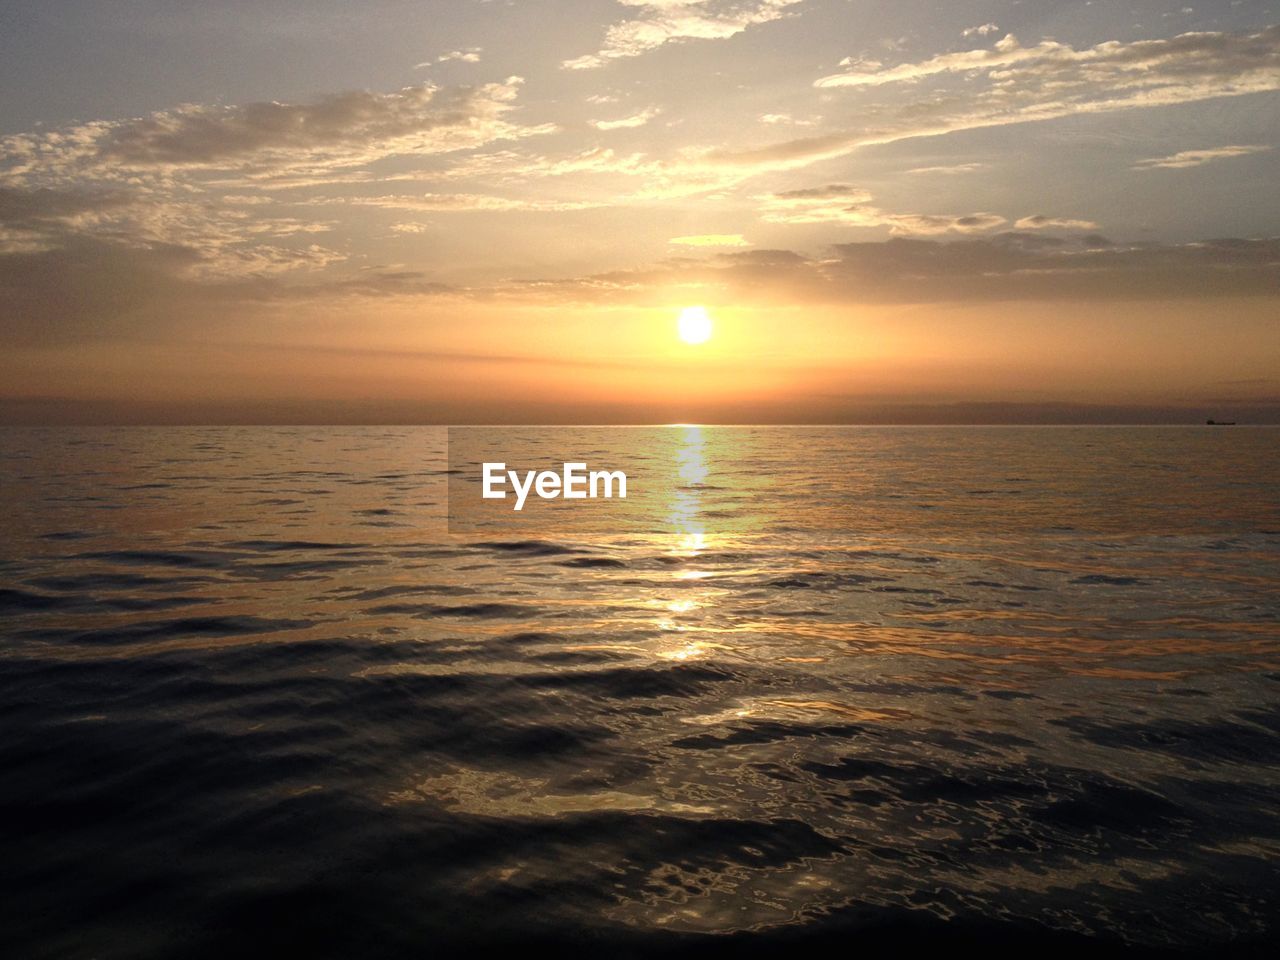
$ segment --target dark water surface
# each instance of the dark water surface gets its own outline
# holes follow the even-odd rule
[[[718,428],[620,431],[588,444],[602,462],[625,454],[673,464],[669,534],[446,530],[446,432],[434,427],[0,430],[0,954],[6,957],[427,956],[462,945],[561,944],[601,957],[661,949],[837,948],[840,954],[975,942],[1018,949],[1101,947],[1263,952],[1280,925],[1280,430],[1184,428],[856,429]]]

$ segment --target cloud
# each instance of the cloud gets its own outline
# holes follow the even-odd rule
[[[940,234],[949,232],[968,233],[988,231],[1006,223],[1005,217],[990,213],[978,213],[963,215],[933,215],[888,213],[870,204],[871,196],[867,191],[844,184],[832,184],[821,187],[801,189],[758,196],[761,219],[769,223],[802,224],[833,223],[861,227],[889,227],[894,234]]]
[[[513,76],[506,81],[472,88],[441,89],[427,84],[390,93],[354,92],[329,96],[310,104],[260,103],[230,107],[186,107],[123,123],[99,125],[93,140],[98,158],[130,167],[202,167],[244,162],[296,165],[301,157],[365,162],[390,155],[448,152],[524,133],[503,120],[523,81]]]
[[[83,188],[56,189],[48,188],[26,190],[0,186],[0,224],[33,226],[51,222],[66,222],[87,214],[108,210],[128,202],[128,195],[116,190],[108,191]]]
[[[809,206],[821,206],[832,200],[836,205],[845,205],[869,201],[872,197],[868,191],[845,184],[829,184],[825,186],[795,189],[760,198],[780,209],[802,209]]]
[[[676,237],[668,240],[669,244],[685,246],[704,247],[745,247],[751,244],[740,234],[705,234]]]
[[[0,138],[0,253],[30,253],[101,241],[139,250],[182,249],[190,254],[184,268],[194,276],[268,275],[287,270],[310,270],[345,259],[345,254],[312,244],[307,237],[334,229],[333,221],[302,219],[296,208],[283,217],[270,209],[283,202],[264,191],[294,187],[354,184],[415,177],[421,174],[374,175],[367,165],[394,157],[438,155],[552,131],[554,125],[522,126],[508,118],[522,81],[513,76],[500,83],[448,88],[423,85],[388,93],[355,92],[329,95],[308,103],[263,102],[236,106],[185,106],[123,121],[102,121]]]
[[[863,147],[962,131],[1114,111],[1163,106],[1280,89],[1280,28],[1280,24],[1252,34],[1190,33],[1171,38],[1129,42],[1110,41],[1080,50],[1049,40],[1029,49],[1008,35],[993,48],[945,54],[924,61],[885,68],[866,66],[815,80],[818,88],[850,88],[854,91],[935,79],[961,74],[968,79],[958,89],[933,91],[897,106],[881,104],[863,112],[867,118],[861,127],[744,150],[710,149],[688,162],[691,166],[735,168],[744,177],[798,168],[847,155]]]
[[[367,167],[377,159],[396,155],[396,145],[373,141],[355,145],[365,152],[291,155],[286,151],[259,150],[251,160],[230,159],[217,171],[224,185],[258,189],[318,187],[392,180],[457,180],[485,177],[511,183],[540,177],[585,174],[639,178],[637,189],[614,189],[610,199],[616,204],[648,203],[728,190],[751,178],[844,156],[865,146],[976,128],[1237,94],[1279,85],[1275,49],[1280,43],[1280,27],[1254,34],[1190,34],[1165,40],[1102,44],[1079,51],[1050,42],[1026,49],[1007,38],[988,51],[970,51],[981,64],[957,91],[877,104],[854,114],[863,118],[859,127],[747,149],[682,147],[668,158],[612,154],[597,148],[560,157],[538,156],[514,149],[450,158],[447,165],[417,173],[374,173]],[[447,130],[415,153],[452,152],[450,146],[521,139],[553,131],[554,125],[520,126],[503,111],[496,117],[462,111],[463,129]],[[997,222],[989,215],[977,221],[954,217],[950,226],[938,219],[898,220],[899,230],[987,229]],[[644,5],[643,12],[672,16],[714,9],[702,3]],[[927,75],[944,78],[959,69],[948,54],[925,61]],[[594,121],[603,129],[624,129],[652,116],[652,108],[634,116]],[[966,172],[977,167],[959,163],[950,167],[916,167],[920,173]],[[494,99],[499,112],[511,106],[514,87]],[[880,76],[886,71],[861,63],[852,73]],[[1016,63],[992,68],[989,61],[1013,57]],[[432,100],[467,98],[440,92]]]
[[[970,162],[957,164],[919,167],[906,170],[905,173],[914,175],[935,174],[953,175],[973,172],[986,168],[987,164],[979,162]]]
[[[340,279],[317,278],[302,284],[283,275],[305,266],[319,271],[334,260],[335,254],[313,244],[293,249],[263,244],[242,249],[240,256],[257,261],[251,268],[222,274],[207,273],[202,250],[176,245],[132,245],[91,237],[70,237],[58,248],[0,254],[0,338],[13,347],[75,346],[94,341],[166,338],[180,342],[192,336],[202,340],[215,329],[253,323],[254,308],[267,303],[331,303],[339,297],[443,296],[453,291],[416,271],[365,270],[354,276]]]
[[[130,120],[93,122],[65,129],[0,137],[0,184],[29,187],[92,182],[137,183],[139,177],[152,177],[152,183],[172,183],[157,179],[234,172],[246,177],[312,176],[360,167],[392,156],[441,154],[555,131],[554,125],[522,126],[507,119],[523,81],[517,76],[501,82],[471,87],[442,88],[426,84],[388,93],[360,91],[329,95],[309,103],[260,102],[234,106],[188,105]]]
[[[927,60],[888,68],[859,69],[818,79],[816,87],[873,86],[913,81],[948,73],[986,73],[1012,86],[1015,79],[1049,80],[1057,84],[1086,83],[1102,90],[1114,84],[1125,90],[1155,90],[1188,82],[1221,82],[1231,78],[1254,89],[1275,89],[1280,80],[1280,26],[1272,26],[1252,35],[1209,32],[1188,33],[1165,39],[1141,40],[1128,43],[1109,41],[1081,50],[1048,39],[1033,47],[1023,47],[1013,34],[1007,34],[991,48],[941,54]]]
[[[315,177],[325,174],[360,179],[360,167],[393,157],[443,154],[556,131],[554,124],[523,126],[508,119],[524,80],[513,76],[499,83],[443,88],[426,84],[388,93],[359,91],[329,95],[308,103],[259,102],[233,106],[187,105],[129,120],[97,121],[63,129],[0,137],[0,185],[27,189],[92,183],[173,186],[176,178],[236,175],[238,187],[282,176]]]
[[[270,205],[275,202],[271,197],[260,195],[248,195],[226,194],[221,197],[221,203],[237,206],[257,206]]]
[[[334,222],[265,215],[250,216],[241,197],[233,196],[229,202],[215,203],[206,199],[163,195],[153,190],[114,188],[39,188],[28,190],[0,186],[0,255],[52,251],[69,247],[91,248],[95,241],[139,251],[184,250],[184,268],[193,276],[214,277],[247,274],[268,274],[293,269],[312,269],[345,259],[339,252],[301,241],[314,234],[330,232]]]
[[[172,245],[127,246],[105,240],[74,238],[59,249],[0,254],[0,334],[13,346],[65,346],[91,340],[163,336],[180,339],[198,330],[205,336],[217,324],[229,328],[265,304],[333,304],[337,299],[430,298],[492,302],[666,305],[676,289],[712,302],[937,303],[1064,300],[1095,301],[1275,297],[1280,287],[1280,238],[1261,240],[1227,239],[1187,244],[1112,244],[1099,237],[1066,238],[1017,232],[950,240],[904,238],[834,245],[825,256],[811,257],[788,249],[727,249],[702,257],[671,258],[650,266],[579,277],[532,279],[461,289],[437,283],[418,271],[401,268],[362,270],[350,277],[295,283],[265,269],[250,277],[202,275],[200,251]],[[328,254],[315,247],[276,253],[322,266]],[[267,258],[262,248],[251,248],[249,255]]]
[[[314,244],[293,248],[264,244],[243,248],[234,253],[247,263],[234,277],[208,274],[202,250],[170,244],[130,245],[89,237],[71,237],[59,247],[27,251],[10,251],[0,256],[0,334],[10,346],[69,345],[90,340],[149,336],[159,332],[194,331],[214,322],[232,322],[240,315],[234,304],[269,290],[281,291],[298,288],[280,283],[279,274],[302,267],[321,269],[338,256]]]
[[[1098,230],[1098,224],[1094,222],[1085,220],[1064,218],[1053,218],[1040,214],[1020,218],[1015,224],[1015,228],[1021,230],[1047,229]]]
[[[158,301],[173,302],[181,298],[185,275],[197,258],[193,252],[179,247],[128,248],[115,243],[80,239],[58,248],[8,252],[0,258],[0,301],[5,305],[0,320],[0,331],[8,344],[70,344],[89,336],[108,336],[150,321],[142,319]]]
[[[640,153],[621,154],[611,148],[593,147],[586,150],[560,157],[505,151],[474,154],[456,161],[448,169],[437,174],[438,179],[474,179],[514,181],[581,174],[621,174],[643,176],[652,176],[659,168],[659,164],[646,158]]]
[[[978,26],[967,28],[962,31],[962,36],[968,38],[976,36],[980,36],[984,37],[998,32],[1000,27],[992,21]]]
[[[1230,239],[1173,245],[1149,244],[1098,246],[1094,237],[1070,241],[1011,233],[990,238],[944,242],[898,238],[882,244],[850,243],[835,246],[836,257],[821,267],[825,281],[851,289],[869,286],[891,296],[908,298],[1008,300],[1029,299],[1174,299],[1224,296],[1273,295],[1280,276],[1280,239],[1256,240]]]
[[[1133,169],[1143,170],[1163,168],[1174,169],[1198,166],[1218,160],[1269,151],[1272,147],[1255,145],[1228,145],[1214,148],[1182,151],[1168,156],[1141,160],[1134,164]]]
[[[524,211],[557,212],[590,209],[602,204],[590,201],[534,200],[515,199],[490,195],[463,193],[428,193],[417,195],[383,196],[327,200],[320,202],[357,205],[404,211],[500,211]]]
[[[475,63],[480,62],[483,48],[479,47],[471,47],[463,49],[453,50],[436,57],[434,61],[426,61],[416,65],[415,69],[429,67],[436,63],[455,62]]]
[[[97,223],[128,206],[130,199],[128,194],[118,189],[111,190],[73,187],[60,189],[48,188],[26,190],[0,186],[0,254],[12,252],[29,252],[50,249],[58,245],[58,238]]]
[[[624,6],[641,9],[640,16],[608,26],[602,48],[595,53],[564,61],[561,67],[571,70],[597,69],[613,60],[639,56],[669,43],[698,39],[726,39],[737,35],[752,26],[777,20],[786,15],[788,9],[802,0],[618,0]]]
[[[760,122],[771,125],[780,125],[811,126],[817,121],[810,119],[805,119],[797,118],[789,114],[781,113],[764,113],[758,118]]]
[[[877,86],[908,81],[913,81],[939,74],[965,72],[988,71],[1022,62],[1047,58],[1062,51],[1073,52],[1069,48],[1051,41],[1046,41],[1036,48],[1022,48],[1014,35],[1009,34],[997,42],[993,48],[941,54],[922,62],[902,64],[886,69],[880,61],[846,60],[841,64],[854,68],[842,73],[825,76],[814,82],[814,86],[821,88],[856,86]]]
[[[661,304],[673,289],[688,288],[711,300],[733,301],[745,298],[842,303],[930,303],[1076,300],[1080,301],[1171,300],[1233,297],[1275,297],[1280,285],[1280,238],[1258,240],[1226,239],[1184,244],[1112,244],[1099,237],[1067,239],[1011,231],[988,237],[944,240],[897,237],[884,241],[836,244],[828,257],[812,258],[785,249],[717,253],[708,258],[671,260],[650,267],[573,279],[525,281],[501,291],[517,299]]]
[[[592,120],[588,121],[590,125],[602,131],[618,129],[636,128],[647,124],[650,120],[659,115],[661,111],[654,107],[649,107],[639,113],[624,118],[612,120]]]

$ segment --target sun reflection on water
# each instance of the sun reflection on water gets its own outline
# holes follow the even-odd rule
[[[681,426],[675,455],[676,467],[676,483],[672,491],[672,499],[668,520],[675,534],[683,540],[680,546],[686,550],[701,551],[706,527],[700,517],[701,486],[705,483],[709,470],[706,455],[706,440],[702,428],[697,426]]]
[[[679,431],[674,457],[676,470],[667,520],[672,529],[667,555],[681,561],[693,561],[708,549],[708,539],[701,513],[702,490],[709,473],[705,436],[701,427],[694,425],[679,425],[675,429]],[[698,597],[685,597],[665,603],[667,615],[658,618],[657,627],[666,634],[684,634],[702,629],[698,624],[676,619],[706,609],[710,604],[710,597],[703,591]],[[683,639],[678,644],[658,651],[657,656],[662,659],[680,662],[702,658],[717,645],[700,640]],[[711,576],[711,571],[681,567],[673,571],[673,579],[680,582],[698,582]]]

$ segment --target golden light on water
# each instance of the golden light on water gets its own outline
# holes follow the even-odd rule
[[[682,552],[689,556],[696,556],[704,546],[704,526],[699,516],[701,496],[700,486],[706,481],[708,470],[705,448],[705,438],[700,427],[692,425],[678,427],[680,434],[675,452],[675,461],[677,485],[672,492],[668,521],[678,536],[675,552]]]
[[[678,335],[683,342],[692,345],[703,344],[711,338],[713,331],[713,323],[705,308],[701,306],[689,306],[682,309],[677,320]]]

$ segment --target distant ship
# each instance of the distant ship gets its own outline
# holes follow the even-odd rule
[[[1207,419],[1205,424],[1212,426],[1216,425],[1221,426],[1237,425],[1235,420],[1230,421]]]

